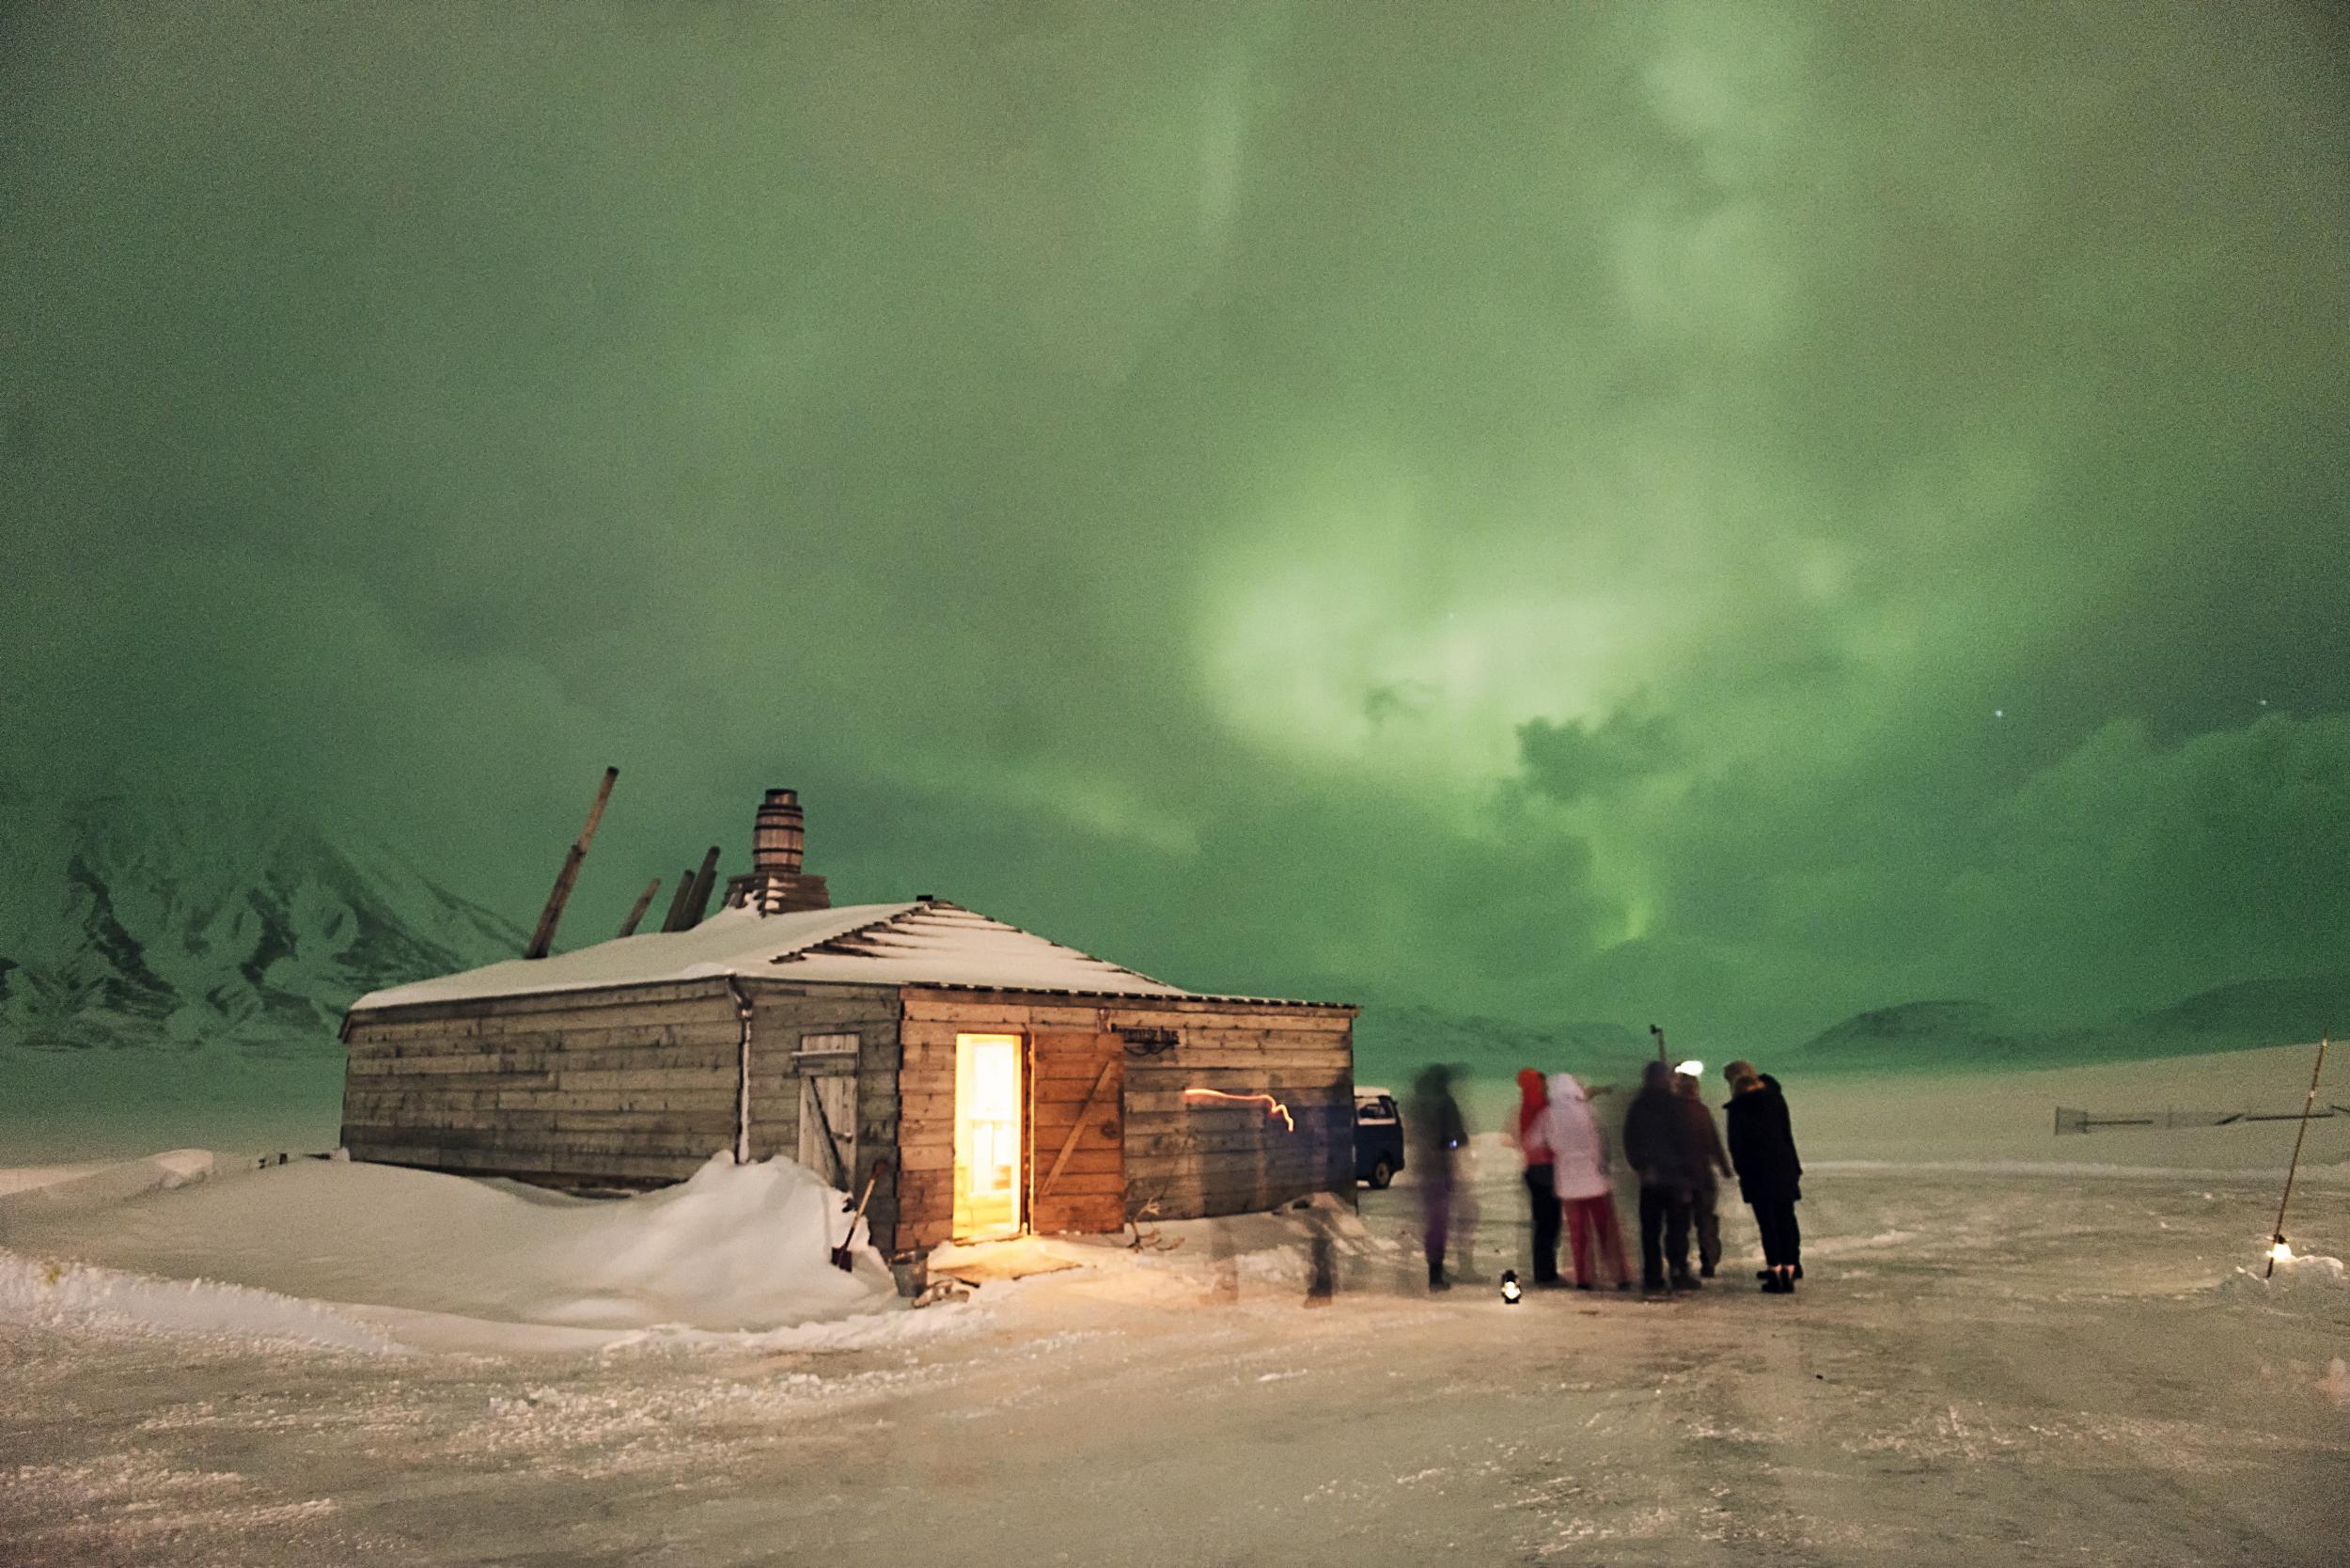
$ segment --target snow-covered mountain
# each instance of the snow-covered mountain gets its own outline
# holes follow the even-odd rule
[[[252,1050],[331,1049],[342,1010],[355,995],[379,987],[516,955],[525,937],[505,918],[454,895],[382,848],[326,832],[300,814],[268,802],[180,792],[128,792],[59,803],[0,784],[0,1044],[53,1049],[183,1047],[227,1042]]]
[[[2312,1042],[2327,1027],[2339,1029],[2350,1016],[2350,974],[2268,979],[2221,986],[2159,1009],[2125,1014],[2105,1022],[2070,1027],[2029,1027],[2011,1022],[1990,1004],[1978,1001],[1917,1002],[1858,1013],[1814,1037],[1791,1054],[1791,1059],[1813,1070],[1854,1071],[2040,1067],[2216,1053]]]

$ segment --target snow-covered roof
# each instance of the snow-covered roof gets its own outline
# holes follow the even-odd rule
[[[734,976],[810,982],[939,985],[970,988],[1166,997],[1200,996],[944,901],[873,904],[762,916],[750,908],[725,909],[687,932],[639,934],[535,961],[510,960],[464,972],[370,993],[353,1003],[352,1012],[400,1006]]]

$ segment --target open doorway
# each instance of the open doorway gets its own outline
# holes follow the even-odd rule
[[[954,1144],[953,1235],[959,1240],[987,1239],[1016,1234],[1022,1223],[1019,1156],[1021,1145],[1020,1036],[1010,1034],[957,1034]]]

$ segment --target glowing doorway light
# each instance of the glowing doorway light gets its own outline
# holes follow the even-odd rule
[[[1238,1094],[1200,1088],[1187,1088],[1182,1092],[1186,1100],[1261,1105],[1265,1107],[1268,1116],[1277,1118],[1284,1123],[1285,1131],[1295,1132],[1294,1120],[1286,1105],[1268,1093]]]

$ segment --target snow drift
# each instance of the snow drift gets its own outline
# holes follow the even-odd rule
[[[391,1340],[322,1306],[271,1292],[202,1280],[167,1280],[87,1265],[38,1261],[0,1250],[0,1322],[50,1326],[72,1325],[108,1331],[232,1335],[241,1339],[293,1341],[384,1353],[400,1348]]]
[[[770,1330],[884,1311],[898,1305],[889,1271],[859,1235],[853,1274],[831,1267],[827,1254],[849,1226],[841,1195],[787,1158],[738,1167],[720,1154],[681,1185],[624,1200],[601,1200],[384,1166],[310,1160],[167,1188],[148,1177],[149,1160],[0,1197],[0,1241],[11,1285],[0,1294],[0,1317],[20,1320],[82,1304],[133,1315],[165,1299],[108,1271],[134,1271],[164,1294],[191,1278],[310,1302],[347,1303],[513,1324],[599,1329]],[[49,1278],[50,1294],[33,1291],[25,1281]],[[53,1287],[67,1277],[77,1282],[63,1297]],[[242,1308],[217,1310],[225,1327]],[[187,1318],[183,1303],[163,1316]],[[76,1187],[86,1201],[60,1201]]]

